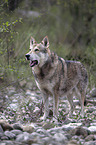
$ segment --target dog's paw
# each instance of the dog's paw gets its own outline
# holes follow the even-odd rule
[[[82,110],[80,115],[83,119],[84,117],[84,112]]]
[[[51,122],[56,123],[58,123],[58,118],[53,116],[52,120],[51,121]]]
[[[41,117],[40,118],[41,121],[45,121],[47,117],[44,115]]]

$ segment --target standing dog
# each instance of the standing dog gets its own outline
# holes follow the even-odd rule
[[[53,115],[56,119],[58,115],[59,96],[60,97],[64,95],[67,95],[68,100],[70,104],[71,109],[70,114],[72,114],[74,108],[72,95],[73,97],[73,92],[75,92],[77,97],[78,97],[80,102],[81,108],[81,115],[84,116],[84,103],[86,92],[88,80],[87,73],[85,68],[80,62],[74,61],[67,61],[62,58],[58,56],[53,52],[50,51],[49,46],[49,41],[47,36],[46,36],[41,43],[37,44],[34,38],[32,37],[31,36],[30,43],[30,47],[31,51],[25,55],[27,60],[30,60],[30,67],[32,67],[32,69],[35,79],[37,85],[39,89],[40,89],[43,96],[44,109],[44,113],[43,117],[44,121],[49,114],[48,98],[49,96],[53,96]]]

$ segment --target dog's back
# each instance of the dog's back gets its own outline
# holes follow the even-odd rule
[[[70,89],[70,91],[76,86],[78,86],[78,88],[80,91],[81,93],[87,86],[88,81],[87,72],[84,66],[80,62],[76,61],[70,61],[66,60],[65,63],[67,72],[66,70],[66,79],[65,79],[63,87],[65,93],[66,92],[67,93]]]

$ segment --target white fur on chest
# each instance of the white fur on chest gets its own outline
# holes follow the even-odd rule
[[[49,91],[47,92],[51,92],[49,93],[53,94],[53,90],[55,83],[55,82],[50,83],[48,79],[48,83],[47,81],[45,82],[43,81],[39,83],[36,79],[35,81],[37,85],[37,86],[41,91],[45,89]]]

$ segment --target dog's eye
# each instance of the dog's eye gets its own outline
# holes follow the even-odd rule
[[[35,52],[39,51],[39,49],[35,49]]]

